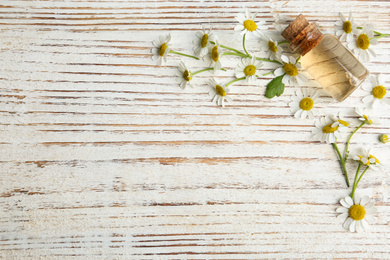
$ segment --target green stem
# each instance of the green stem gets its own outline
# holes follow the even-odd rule
[[[352,132],[347,141],[344,153],[344,161],[346,161],[348,156],[349,151],[348,148],[349,150],[349,145],[352,137],[365,123],[366,122],[362,122],[359,126],[360,127],[358,127]]]
[[[274,73],[273,72],[272,70],[271,72],[270,72],[263,74],[262,75],[262,76],[266,76]]]
[[[250,56],[247,56],[249,55],[236,53],[230,52],[225,52],[221,54],[224,55],[232,55],[241,57],[245,58]],[[266,59],[268,58],[262,58],[256,57],[256,60],[264,61],[269,62],[275,63],[282,64],[282,63],[276,60]]]
[[[220,44],[219,46],[222,48],[233,51],[239,54],[245,55],[245,54],[231,47],[230,47]],[[210,43],[215,44],[215,42],[211,41],[209,41]]]
[[[289,41],[282,41],[278,43],[278,45],[286,43],[289,43]]]
[[[224,55],[232,55],[242,57],[244,58],[249,57],[245,54],[242,54],[231,52],[225,52],[221,54]]]
[[[258,60],[270,62],[281,64],[282,64],[282,63],[276,60],[273,60],[264,58],[260,58],[256,57],[256,60]]]
[[[205,69],[204,69],[197,71],[193,73],[190,74],[193,76],[200,73],[207,71],[214,70],[214,68],[207,68]],[[226,71],[226,69],[222,68],[219,70]]]
[[[245,77],[241,77],[243,78],[238,78],[231,81],[225,84],[226,87],[234,83],[239,81],[244,80],[247,78]]]
[[[354,179],[352,192],[351,194],[351,198],[353,198],[356,188],[357,187],[356,182],[358,178],[357,178],[361,168],[361,164],[359,163]]]
[[[372,38],[380,39],[381,38],[390,36],[390,34],[383,34],[379,35]]]
[[[366,167],[366,168],[362,173],[357,181],[356,186],[357,187],[359,183],[363,176],[369,168],[369,166]]]
[[[250,59],[251,57],[251,56],[247,51],[245,46],[245,42],[246,34],[244,34],[243,39],[243,48],[245,52],[248,56]]]
[[[171,50],[168,52],[171,53],[183,56],[192,58],[198,60],[199,60],[199,58],[194,56],[178,52]]]
[[[379,38],[377,39],[390,36],[390,34],[383,34],[377,31],[373,31],[374,33],[378,35],[379,36],[372,37],[375,38]],[[357,27],[357,29],[363,29],[363,27]]]
[[[345,177],[346,181],[348,187],[350,187],[349,178],[347,172],[346,166],[342,156],[336,143],[336,140],[333,144],[333,146],[337,153],[339,157],[341,167],[342,167]]]

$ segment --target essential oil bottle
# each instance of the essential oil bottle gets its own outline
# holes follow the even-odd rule
[[[290,42],[289,48],[293,53],[297,53],[301,55],[300,61],[303,67],[313,76],[316,81],[326,89],[333,98],[340,102],[346,99],[366,78],[370,73],[359,60],[345,47],[341,43],[335,36],[328,34],[322,34],[315,23],[308,23],[305,17],[301,14],[283,31],[282,36]]]

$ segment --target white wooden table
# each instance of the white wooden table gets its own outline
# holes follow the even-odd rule
[[[17,1],[1,0],[0,5],[0,149],[0,257],[7,259],[60,259],[75,256],[79,259],[248,259],[271,258],[390,258],[390,213],[389,170],[368,173],[359,188],[359,192],[374,198],[378,210],[377,219],[369,232],[358,234],[345,231],[335,211],[339,200],[349,194],[336,157],[331,145],[318,142],[311,137],[314,121],[294,119],[287,104],[297,87],[287,86],[283,97],[269,100],[264,97],[265,87],[270,78],[264,77],[255,84],[236,83],[231,94],[235,102],[222,109],[211,102],[205,82],[212,73],[201,74],[195,81],[196,88],[181,90],[175,80],[178,62],[182,59],[195,70],[206,67],[205,63],[171,55],[167,64],[159,68],[151,59],[152,41],[162,34],[172,33],[172,45],[178,51],[192,53],[192,40],[202,24],[210,24],[223,43],[241,49],[241,37],[233,29],[236,24],[234,17],[246,7],[258,13],[257,19],[266,21],[271,31],[280,14],[291,19],[302,13],[310,20],[318,22],[322,29],[331,33],[341,10],[346,16],[351,9],[357,22],[371,21],[379,32],[390,33],[390,1],[156,1]],[[385,160],[390,161],[390,148],[377,141],[379,133],[390,133],[389,106],[377,111],[382,121],[382,126],[366,127],[356,134],[350,147],[375,146]],[[326,95],[321,96],[318,117],[343,111],[352,119],[354,106],[363,106],[361,99],[365,93],[360,88],[343,103],[335,103]],[[375,48],[379,56],[365,65],[374,74],[383,73],[388,90],[390,85],[390,38],[383,38]],[[224,65],[228,71],[218,77],[222,80],[233,79],[237,58],[225,56]],[[256,50],[256,41],[248,42],[248,50]],[[264,74],[273,66],[265,65]],[[351,173],[354,168],[353,163],[348,163]]]

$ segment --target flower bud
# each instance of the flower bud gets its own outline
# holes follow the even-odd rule
[[[385,143],[386,143],[390,142],[390,140],[387,134],[381,134],[379,138],[380,142]]]

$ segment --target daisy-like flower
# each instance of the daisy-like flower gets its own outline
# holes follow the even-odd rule
[[[292,102],[289,104],[291,109],[290,109],[293,114],[294,112],[294,117],[303,119],[307,118],[314,119],[314,115],[318,111],[313,107],[317,100],[320,94],[320,92],[315,90],[310,90],[306,89],[302,90],[298,89],[296,92],[296,96],[292,96]]]
[[[213,102],[217,102],[217,105],[224,107],[225,106],[224,101],[225,103],[225,99],[230,102],[232,102],[232,99],[226,95],[230,92],[230,91],[229,87],[227,87],[223,84],[219,83],[218,84],[214,78],[208,81],[208,85],[212,88],[212,91],[208,94],[213,97]]]
[[[213,40],[213,34],[211,28],[210,28],[207,33],[206,30],[204,26],[202,24],[202,32],[196,32],[196,37],[198,38],[193,41],[193,42],[195,45],[193,49],[195,53],[195,55],[201,58],[202,58],[208,53],[210,45],[211,45],[209,41],[212,40]]]
[[[153,54],[152,58],[153,60],[157,60],[158,65],[161,66],[164,60],[165,63],[167,60],[167,56],[170,50],[169,47],[168,43],[170,42],[171,38],[171,34],[167,35],[169,36],[163,37],[165,36],[160,36],[158,40],[153,41],[154,48],[152,48],[152,54]]]
[[[347,40],[348,42],[353,40],[353,35],[358,33],[357,29],[357,25],[353,22],[352,13],[351,11],[347,20],[342,13],[339,13],[339,14],[341,21],[337,21],[335,25],[336,33],[337,36],[340,36],[340,41],[344,41]]]
[[[390,139],[388,135],[386,134],[381,134],[379,138],[380,142],[384,143],[385,144],[390,142]]]
[[[217,75],[222,67],[222,65],[220,60],[221,54],[220,52],[221,48],[217,38],[216,40],[215,38],[215,45],[209,47],[210,50],[208,55],[205,55],[204,58],[205,60],[210,62],[210,67],[213,68],[214,75]]]
[[[364,24],[363,29],[357,33],[357,39],[353,38],[352,39],[348,44],[348,48],[352,50],[358,57],[362,62],[368,62],[370,59],[369,53],[370,54],[375,57],[376,57],[376,53],[370,48],[371,45],[375,45],[379,42],[378,41],[374,36],[373,29],[373,25],[371,24],[367,24],[369,25]]]
[[[373,110],[369,109],[363,109],[359,107],[357,108],[355,108],[355,112],[360,116],[359,120],[366,123],[368,125],[376,124],[380,124],[381,123],[379,119],[376,117],[375,116]]]
[[[390,105],[390,99],[386,89],[383,85],[384,85],[382,80],[381,75],[377,75],[377,77],[373,76],[371,76],[371,80],[372,84],[371,85],[367,84],[363,85],[363,87],[362,87],[365,91],[369,92],[369,95],[363,98],[362,101],[366,104],[367,104],[372,108],[377,106],[382,102],[388,105]]]
[[[279,45],[278,47],[278,42],[273,40],[269,37],[267,36],[265,36],[261,38],[260,43],[260,48],[261,50],[266,52],[266,58],[273,59],[271,60],[275,60],[279,59],[283,50]]]
[[[281,61],[283,62],[283,66],[275,70],[274,73],[275,76],[279,76],[284,75],[282,81],[285,85],[294,85],[299,84],[301,85],[308,81],[307,77],[298,71],[302,68],[300,63],[298,63],[294,57],[290,56],[288,57],[284,55],[281,56]]]
[[[262,65],[261,61],[256,60],[256,57],[252,56],[252,58],[243,58],[236,68],[236,73],[235,73],[237,78],[241,78],[245,77],[245,81],[250,83],[254,82],[257,78],[256,72]]]
[[[179,72],[177,75],[177,81],[180,82],[180,86],[182,89],[186,88],[187,85],[191,87],[193,87],[191,83],[192,77],[191,71],[189,70],[183,62],[180,62],[178,67],[179,71]]]
[[[340,204],[344,207],[339,207],[336,211],[341,214],[337,217],[347,218],[343,225],[343,227],[351,232],[363,232],[369,228],[368,222],[374,222],[374,215],[378,212],[374,206],[374,202],[370,200],[368,196],[364,196],[361,198],[356,194],[353,199],[349,196],[345,198],[340,200]]]
[[[353,159],[357,161],[361,164],[365,166],[368,166],[374,170],[376,170],[382,168],[382,164],[378,158],[372,154],[372,149],[367,150],[363,148],[360,148],[357,153],[353,156]]]
[[[260,31],[263,30],[267,30],[269,26],[266,26],[264,21],[258,22],[257,25],[254,21],[254,20],[257,14],[251,15],[250,14],[249,10],[246,10],[246,11],[245,15],[241,13],[237,15],[236,19],[240,24],[235,27],[234,29],[235,31],[239,31],[243,32],[240,34],[246,34],[250,35],[252,34],[259,37],[263,35],[264,34]]]
[[[341,137],[341,133],[340,131],[346,126],[342,123],[334,120],[334,117],[328,115],[328,116],[323,117],[316,121],[315,125],[316,127],[312,132],[312,133],[316,139],[320,140],[321,142],[334,143],[336,142],[336,139]]]

